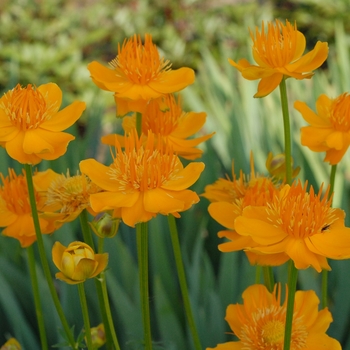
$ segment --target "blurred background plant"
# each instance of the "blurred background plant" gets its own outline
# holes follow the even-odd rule
[[[87,102],[87,109],[80,121],[70,130],[77,138],[69,147],[66,156],[58,161],[40,163],[40,170],[50,167],[55,171],[76,173],[80,159],[95,157],[102,161],[108,157],[108,150],[100,146],[99,139],[115,121],[115,107],[112,95],[97,88],[90,79],[86,65],[94,59],[105,64],[116,56],[118,44],[135,33],[151,33],[163,56],[172,60],[174,68],[186,66],[196,69],[196,83],[182,92],[187,110],[204,111],[208,114],[205,132],[216,131],[216,135],[206,143],[203,159],[207,168],[193,188],[201,194],[205,186],[230,173],[233,158],[236,171],[249,172],[249,152],[253,150],[258,172],[265,173],[265,160],[269,152],[280,153],[283,143],[283,127],[277,91],[263,100],[253,100],[257,82],[246,82],[227,62],[228,58],[237,59],[250,56],[251,43],[248,28],[260,27],[261,21],[275,18],[295,20],[312,48],[317,40],[328,41],[330,45],[329,59],[310,81],[287,81],[295,143],[293,150],[294,164],[302,168],[300,176],[318,188],[323,181],[328,183],[329,169],[322,161],[323,157],[299,146],[299,127],[305,124],[291,106],[298,98],[313,107],[321,92],[334,96],[350,90],[350,5],[348,0],[241,1],[237,0],[73,0],[0,0],[0,94],[19,84],[39,84],[53,81],[63,90],[64,105],[78,99]],[[216,234],[221,228],[207,213],[208,201],[203,198],[192,210],[184,213],[178,223],[192,303],[203,346],[212,346],[232,338],[224,320],[227,304],[239,302],[241,292],[254,281],[256,268],[249,266],[243,253],[220,253],[217,248],[219,241]],[[154,337],[159,349],[193,349],[180,303],[181,299],[166,221],[159,218],[150,222],[151,307]],[[39,340],[31,294],[31,290],[26,257],[17,241],[0,235],[0,344],[14,335],[26,349],[38,349]],[[110,254],[108,280],[113,314],[122,349],[142,349],[142,332],[138,288],[135,233],[122,224],[119,233],[105,248]],[[350,350],[350,336],[349,261],[331,261],[330,286],[330,307],[334,320],[328,334],[338,339],[345,350]],[[76,336],[83,326],[77,292],[71,286],[56,282],[70,324],[75,324]],[[337,173],[334,204],[346,210],[349,225],[349,193],[350,163],[348,154]],[[57,331],[59,323],[37,260],[42,295],[49,295],[43,301],[50,345],[57,344],[62,340]],[[49,237],[44,237],[48,257],[54,241],[59,240],[63,245],[82,238],[78,223],[66,225]],[[320,278],[312,269],[300,272],[298,288],[320,290]],[[89,280],[87,285],[92,327],[100,322],[96,295]],[[0,148],[0,171],[6,175],[8,166],[21,171]],[[285,266],[275,269],[278,280],[286,281]],[[53,274],[57,271],[51,263]]]

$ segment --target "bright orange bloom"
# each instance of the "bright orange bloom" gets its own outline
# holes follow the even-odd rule
[[[10,338],[3,346],[1,346],[0,350],[21,350],[22,348],[18,341],[14,338]]]
[[[256,284],[247,288],[243,294],[243,305],[239,304],[232,304],[227,307],[225,319],[233,332],[239,339],[239,341],[232,341],[218,345],[214,348],[206,348],[209,350],[283,350],[287,297],[282,305],[281,302],[281,286],[279,286],[278,292],[276,297],[276,287],[274,292],[270,293],[265,286]],[[311,291],[297,291],[295,297],[291,339],[291,349],[320,350],[320,349],[335,350],[342,350],[338,341],[326,335],[326,331],[333,320],[328,308],[318,311],[319,300],[315,292]]]
[[[206,118],[206,113],[202,112],[201,113],[191,112],[187,113],[182,110],[181,105],[181,101],[178,96],[177,100],[173,94],[168,94],[163,98],[151,100],[145,109],[142,118],[142,131],[145,136],[150,129],[156,137],[155,141],[167,143],[171,146],[175,154],[186,159],[193,160],[202,156],[203,151],[195,147],[212,137],[214,133],[196,138],[187,139],[200,130],[204,125]],[[136,127],[136,115],[129,117],[124,117],[123,122],[123,129],[127,135]],[[122,144],[124,137],[120,135],[112,134],[101,138],[102,142],[111,145],[115,146],[115,137],[119,137],[119,142]]]
[[[26,179],[23,175],[16,175],[13,169],[9,169],[9,175],[5,178],[1,173],[0,176],[2,184],[0,188],[0,227],[5,227],[2,232],[3,235],[15,238],[19,241],[22,247],[27,247],[36,241],[36,236],[29,199],[27,184]],[[40,227],[43,234],[52,233],[55,229],[51,221],[50,220],[39,218]],[[36,203],[39,210],[44,205],[46,198],[35,191]],[[33,175],[34,182],[37,175]]]
[[[312,71],[320,67],[327,58],[328,54],[328,44],[325,42],[317,42],[315,48],[311,51],[303,56],[306,45],[306,41],[304,35],[297,30],[296,24],[292,25],[287,20],[285,25],[280,21],[276,19],[275,24],[269,21],[267,33],[265,33],[264,22],[262,22],[262,27],[261,34],[257,27],[254,35],[251,31],[250,33],[253,43],[252,54],[257,65],[252,65],[245,59],[241,59],[237,63],[229,58],[229,63],[239,70],[244,78],[250,80],[254,80],[261,79],[258,86],[258,91],[253,97],[263,97],[271,93],[281,82],[283,78],[292,77],[299,80],[312,77]]]
[[[95,254],[91,247],[85,243],[77,241],[70,243],[67,248],[57,241],[52,248],[52,258],[55,265],[61,271],[55,274],[57,279],[64,281],[69,284],[76,284],[84,282],[87,279],[95,277],[106,268],[108,261],[108,253],[99,254]]]
[[[126,103],[131,103],[133,109],[128,110],[133,111],[141,112],[147,101],[181,90],[193,83],[195,78],[193,70],[185,67],[175,70],[171,70],[171,63],[160,56],[155,44],[153,44],[151,35],[147,34],[143,45],[140,36],[135,35],[128,40],[125,40],[122,46],[118,45],[118,55],[109,63],[112,68],[107,68],[95,61],[89,64],[88,67],[93,81],[100,89],[111,91],[115,93],[116,103],[121,99],[126,99]],[[117,111],[117,115],[122,115],[128,112],[127,105],[122,105],[122,111]]]
[[[46,196],[46,200],[44,206],[42,207],[40,216],[44,218],[50,218],[50,220],[54,220],[56,225],[60,226],[65,222],[69,222],[76,219],[85,208],[93,215],[98,214],[92,210],[90,206],[90,195],[101,191],[101,189],[96,185],[84,174],[78,174],[71,177],[68,170],[66,175],[56,173],[50,169],[49,170],[42,172],[36,176],[34,183],[36,190]]]
[[[30,84],[23,88],[19,84],[13,89],[7,92],[0,100],[0,145],[6,148],[7,153],[14,159],[23,164],[38,164],[42,159],[47,160],[57,159],[65,153],[69,142],[75,138],[75,137],[62,131],[74,124],[81,115],[85,108],[85,103],[76,101],[60,111],[59,110],[62,100],[62,93],[59,87],[53,83],[40,85],[37,89]]]
[[[241,235],[235,231],[235,219],[241,215],[244,208],[251,205],[260,206],[264,206],[272,197],[277,189],[271,178],[256,176],[254,168],[253,156],[251,156],[251,173],[248,177],[241,171],[239,179],[234,176],[233,180],[219,179],[215,184],[206,186],[205,191],[202,195],[212,201],[208,208],[209,213],[215,220],[228,229],[217,233],[219,237],[228,239],[228,241],[219,245],[218,247],[220,251],[225,252],[244,250],[251,264],[268,265],[280,265],[287,261],[289,258],[284,252],[272,255],[264,254],[248,251],[257,245],[251,237]],[[231,173],[235,174],[233,168]]]
[[[296,101],[294,107],[301,113],[303,117],[311,126],[301,127],[301,144],[316,152],[327,152],[324,161],[334,165],[339,163],[350,145],[350,96],[347,92],[334,99],[331,99],[322,93],[317,100],[316,105],[317,114],[311,110],[304,102]]]
[[[136,223],[148,221],[158,214],[166,215],[171,214],[179,218],[179,213],[186,210],[199,201],[197,194],[187,188],[196,182],[204,168],[204,163],[191,163],[184,168],[180,160],[169,147],[159,143],[155,145],[153,133],[149,132],[146,144],[142,143],[142,139],[138,137],[135,129],[124,141],[125,149],[121,148],[120,144],[116,140],[116,152],[113,163],[108,167],[91,158],[80,162],[80,168],[81,172],[88,175],[104,192],[90,195],[91,206],[97,212],[109,210],[114,210],[113,216],[121,218],[128,225],[133,227]]]
[[[327,200],[327,193],[321,199],[321,189],[319,194],[315,194],[311,186],[309,193],[300,182],[291,186],[287,185],[274,194],[273,198],[263,206],[249,206],[243,209],[243,214],[235,220],[235,229],[240,235],[251,237],[257,244],[252,250],[266,254],[285,253],[294,261],[296,268],[303,269],[312,266],[319,272],[323,269],[330,269],[326,258],[339,259],[350,258],[350,228],[344,227],[344,220],[345,214],[343,210],[331,208],[331,200]]]

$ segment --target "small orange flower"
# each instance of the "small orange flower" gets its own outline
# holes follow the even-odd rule
[[[323,94],[317,99],[316,106],[317,113],[311,110],[304,102],[296,101],[294,107],[301,113],[303,117],[311,126],[301,127],[301,141],[302,145],[306,146],[314,152],[327,152],[324,161],[334,165],[339,163],[350,145],[350,94],[344,93],[334,99],[332,99]]]
[[[264,22],[262,22],[262,27],[261,34],[256,27],[255,38],[252,32],[250,34],[253,41],[252,53],[257,65],[252,65],[245,59],[241,59],[237,63],[231,59],[229,59],[230,64],[239,70],[244,78],[250,80],[254,80],[261,79],[258,86],[258,91],[253,97],[263,97],[271,93],[281,82],[284,77],[292,77],[296,79],[312,78],[312,71],[320,67],[327,58],[328,54],[328,44],[325,42],[318,42],[313,50],[303,56],[306,45],[306,41],[304,35],[297,30],[296,24],[292,25],[287,20],[285,25],[280,21],[276,19],[275,24],[269,21],[267,33],[265,33]]]
[[[205,191],[202,195],[213,202],[208,206],[209,215],[229,230],[218,231],[219,238],[227,238],[228,242],[223,243],[218,246],[219,250],[223,252],[228,252],[244,250],[251,264],[268,265],[281,265],[290,258],[283,252],[271,256],[264,254],[248,251],[257,245],[250,236],[241,235],[235,231],[235,219],[241,215],[244,208],[251,205],[260,206],[264,206],[271,198],[274,194],[277,188],[270,178],[255,175],[253,156],[251,154],[251,173],[248,177],[241,171],[239,179],[234,176],[233,181],[224,179],[219,179],[215,184],[206,186]],[[233,168],[231,173],[235,174]]]
[[[287,299],[281,305],[281,285],[276,292],[276,285],[274,292],[270,293],[265,286],[256,284],[247,288],[243,294],[243,305],[239,304],[232,304],[227,307],[225,319],[233,332],[239,339],[239,341],[232,341],[218,345],[214,348],[207,348],[207,350],[283,350]],[[291,338],[291,349],[300,349],[317,350],[321,349],[334,350],[342,350],[338,341],[326,335],[326,331],[333,320],[328,308],[318,311],[319,300],[315,292],[311,291],[296,291],[295,298]]]
[[[128,225],[133,227],[136,223],[148,221],[158,214],[166,215],[171,214],[179,218],[179,213],[186,210],[199,201],[197,194],[187,188],[196,182],[204,168],[204,163],[190,163],[185,169],[179,159],[168,146],[154,142],[154,135],[149,131],[146,144],[142,143],[142,139],[138,137],[135,129],[124,141],[125,149],[121,148],[120,144],[116,140],[116,152],[113,163],[108,167],[91,158],[80,162],[80,168],[81,172],[88,175],[92,181],[105,191],[90,195],[91,207],[97,212],[109,210],[114,210],[113,216],[121,218]]]
[[[48,170],[37,174],[34,180],[34,185],[37,191],[46,197],[45,202],[41,209],[40,217],[47,218],[54,221],[56,225],[60,226],[65,222],[70,222],[76,219],[84,209],[88,210],[92,215],[98,214],[92,210],[90,206],[90,195],[101,191],[101,189],[96,185],[84,174],[78,174],[71,177],[68,170],[66,175],[56,173],[50,169]]]
[[[5,178],[1,173],[0,178],[2,182],[2,186],[0,188],[0,227],[5,227],[2,232],[5,236],[16,238],[20,243],[22,247],[27,247],[36,241],[36,236],[29,199],[27,184],[26,179],[23,175],[16,175],[13,169],[9,169],[9,176]],[[53,223],[48,220],[43,218],[39,218],[40,227],[43,234],[52,233],[55,229]],[[36,203],[39,210],[41,209],[45,202],[45,197],[36,192],[35,191]],[[33,179],[34,181],[37,175],[33,175]]]
[[[7,153],[14,159],[23,164],[36,164],[43,160],[51,160],[56,159],[65,153],[69,142],[75,137],[62,131],[73,125],[81,115],[85,108],[85,103],[77,101],[59,111],[62,99],[62,93],[59,87],[53,83],[49,83],[40,86],[36,89],[30,84],[23,88],[19,85],[5,94],[0,100],[0,145],[6,148]]]
[[[56,241],[52,249],[52,258],[55,265],[60,271],[55,275],[57,279],[64,281],[69,284],[76,284],[84,282],[87,279],[95,277],[106,268],[108,261],[108,253],[99,254],[95,254],[91,247],[83,242],[76,241],[69,244],[67,248],[60,243]]]
[[[313,188],[308,193],[305,186],[298,182],[291,186],[287,185],[274,194],[273,198],[267,202],[265,206],[249,206],[244,208],[242,215],[235,219],[235,229],[240,235],[251,237],[257,244],[252,250],[266,254],[285,253],[293,260],[297,269],[304,269],[312,265],[319,273],[322,269],[330,269],[326,258],[337,259],[345,259],[350,257],[350,229],[344,226],[345,212],[340,209],[331,208],[331,200],[327,200],[327,193],[321,199],[321,189],[319,194],[315,194]]]
[[[206,118],[206,113],[202,112],[201,113],[191,112],[187,113],[182,110],[180,97],[176,98],[172,93],[163,98],[151,100],[145,108],[142,118],[142,131],[145,136],[149,130],[156,136],[155,141],[167,143],[171,146],[175,154],[183,158],[191,160],[201,157],[203,151],[195,147],[212,137],[214,133],[196,138],[187,139],[200,130],[204,125]],[[123,122],[123,129],[127,135],[136,127],[136,115],[129,117],[124,117]],[[113,134],[101,138],[103,143],[115,146],[115,137],[119,137],[119,143],[123,142],[124,136]]]
[[[170,62],[160,57],[156,45],[153,44],[151,35],[147,34],[143,45],[140,36],[135,35],[128,40],[125,40],[122,47],[118,46],[118,54],[110,63],[111,68],[107,68],[95,61],[89,64],[88,67],[93,81],[100,89],[111,91],[115,93],[116,103],[121,99],[125,99],[133,105],[129,111],[136,111],[141,112],[146,105],[147,101],[181,90],[194,82],[194,70],[184,67],[177,70],[172,70]],[[123,105],[123,112],[117,111],[118,116],[127,113],[127,105]],[[138,101],[144,102],[139,105],[134,103]]]

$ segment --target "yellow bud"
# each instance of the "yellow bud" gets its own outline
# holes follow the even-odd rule
[[[112,218],[110,214],[106,213],[99,213],[90,224],[91,227],[94,232],[98,237],[103,238],[110,238],[114,237],[117,233],[119,226],[120,222],[120,218]]]
[[[20,350],[22,349],[21,346],[15,338],[10,338],[0,349],[1,350]]]
[[[104,326],[102,323],[97,326],[98,327],[92,327],[91,330],[92,344],[94,348],[99,348],[105,344],[106,343],[106,339]]]

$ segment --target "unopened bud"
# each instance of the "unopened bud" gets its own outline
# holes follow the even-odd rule
[[[90,227],[91,225],[92,229],[97,236],[101,238],[111,238],[115,236],[118,230],[120,222],[120,218],[113,218],[110,214],[105,212],[106,213],[101,213],[96,216],[92,222],[90,222]]]

